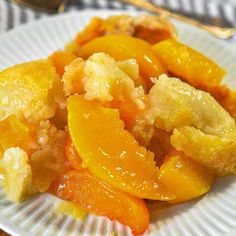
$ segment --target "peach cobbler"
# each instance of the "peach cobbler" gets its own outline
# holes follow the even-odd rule
[[[149,226],[149,211],[146,200],[153,200],[176,204],[194,199],[208,192],[214,183],[215,177],[236,174],[236,92],[221,83],[226,73],[224,69],[202,54],[180,42],[175,27],[164,18],[149,15],[137,16],[120,15],[110,17],[106,19],[94,18],[63,50],[55,52],[47,58],[13,66],[0,72],[0,163],[1,185],[10,201],[20,202],[37,193],[49,192],[83,210],[108,217],[130,227],[134,234],[143,234]]]

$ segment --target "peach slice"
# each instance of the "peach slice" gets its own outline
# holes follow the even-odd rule
[[[111,186],[105,182],[94,177],[92,174],[85,170],[75,171],[76,170],[67,172],[56,179],[51,186],[51,191],[57,196],[65,200],[68,200],[78,205],[82,209],[92,212],[96,214],[106,216],[112,220],[117,220],[121,223],[127,225],[131,228],[133,233],[139,235],[144,233],[148,227],[149,223],[149,213],[146,205],[143,200],[129,195]]]
[[[0,140],[0,159],[1,159],[3,152],[7,149],[11,147],[17,147],[26,148],[27,144],[29,140],[29,129],[20,121],[19,121],[15,115],[10,115],[10,116],[0,122],[0,135],[1,133]]]
[[[176,198],[168,203],[178,203],[190,200],[198,197],[209,191],[214,182],[215,176],[210,170],[200,164],[197,163],[183,153],[175,150],[172,150],[166,157],[160,169],[160,179],[164,184],[168,185],[176,196]]]
[[[49,58],[52,62],[55,67],[58,74],[62,76],[64,76],[63,75],[65,71],[65,67],[68,65],[78,57],[74,54],[70,52],[66,51],[57,51],[53,53]]]
[[[139,63],[140,74],[147,82],[150,89],[152,83],[149,77],[156,77],[165,72],[163,67],[158,59],[155,55],[150,44],[141,39],[140,39],[125,35],[107,35],[109,36],[100,37],[90,41],[84,45],[79,52],[79,56],[84,57],[82,58],[87,58],[94,53],[99,52],[104,52],[108,54],[117,60],[135,59]]]
[[[68,100],[68,123],[70,136],[76,149],[84,164],[95,176],[105,181],[114,187],[127,192],[135,196],[142,198],[165,200],[170,200],[175,198],[175,196],[171,195],[164,185],[158,181],[157,168],[154,159],[154,154],[138,144],[132,135],[128,131],[124,129],[124,124],[122,120],[120,120],[118,110],[110,108],[104,108],[97,102],[84,100],[83,96],[73,95]]]
[[[214,85],[220,84],[221,81],[226,73],[224,69],[223,69],[210,59],[204,55],[193,49],[173,39],[169,39],[156,44],[153,46],[153,50],[158,58],[168,71],[175,76],[179,77],[194,86],[199,84]]]

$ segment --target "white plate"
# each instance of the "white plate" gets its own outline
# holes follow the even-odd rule
[[[193,201],[164,209],[152,213],[151,223],[148,231],[145,235],[159,235],[164,236],[177,235],[181,236],[200,235],[236,235],[236,177],[226,177],[224,178],[219,178],[213,189],[203,197]],[[103,217],[98,217],[91,215],[83,222],[76,221],[70,217],[57,216],[54,214],[55,202],[55,198],[47,194],[37,196],[30,200],[20,205],[12,204],[5,198],[4,194],[0,190],[0,226],[6,231],[13,235],[30,236],[34,236],[38,235],[42,236],[83,235],[109,235],[114,232],[118,235],[130,235],[131,231],[117,222],[112,222]],[[35,23],[20,27],[0,37],[0,69],[19,63],[48,56],[54,50],[62,48],[65,43],[72,39],[74,35],[86,25],[91,17],[96,16],[106,17],[109,15],[121,12],[103,11],[84,11],[80,13],[72,13],[44,19]],[[228,74],[224,82],[236,88],[236,48],[232,45],[225,44],[209,36],[204,32],[184,24],[176,23],[180,34],[181,41],[195,48],[204,53],[216,61],[222,66],[227,69]]]

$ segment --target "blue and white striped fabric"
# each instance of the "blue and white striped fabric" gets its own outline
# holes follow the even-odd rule
[[[201,14],[205,14],[211,16],[219,16],[223,17],[232,22],[236,25],[236,0],[153,0],[150,2],[176,10],[180,10],[188,12],[192,12]],[[0,0],[0,34],[4,33],[4,32],[21,24],[35,20],[42,17],[47,16],[47,13],[35,11],[15,4],[5,0]],[[129,5],[122,3],[117,0],[71,0],[69,5],[65,11],[72,11],[78,9],[123,9],[134,10],[135,8]]]

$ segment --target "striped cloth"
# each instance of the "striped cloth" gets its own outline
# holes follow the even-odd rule
[[[152,0],[152,2],[165,7],[176,10],[180,10],[185,11],[189,13],[194,12],[200,14],[205,14],[211,16],[219,16],[223,17],[232,22],[236,27],[236,0]],[[0,0],[0,34],[1,34],[10,29],[22,24],[36,20],[36,19],[44,17],[48,15],[47,13],[32,10],[15,4],[5,0]],[[85,9],[118,9],[135,10],[136,8],[126,4],[122,3],[117,0],[71,0],[70,3],[66,9],[66,11],[69,11]]]

